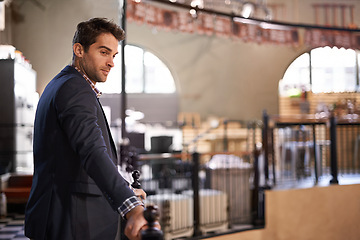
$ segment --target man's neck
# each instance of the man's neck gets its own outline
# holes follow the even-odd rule
[[[88,75],[81,66],[79,62],[80,61],[73,60],[71,65],[76,68],[77,68],[78,72],[80,69],[80,72],[84,75],[95,85],[96,85],[96,82],[90,79]]]

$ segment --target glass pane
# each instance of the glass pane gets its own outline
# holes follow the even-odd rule
[[[337,92],[356,91],[356,54],[354,50],[350,49],[324,47],[311,50],[312,64],[312,90],[314,93],[327,92]]]
[[[176,89],[173,77],[167,66],[157,57],[151,53],[143,50],[142,48],[130,45],[126,45],[125,49],[126,79],[126,89],[127,93],[174,93]],[[121,60],[121,47],[119,47],[119,53],[114,60],[115,67],[110,71],[106,83],[98,83],[98,88],[104,93],[121,93],[121,69],[122,65]]]
[[[293,61],[288,68],[285,73],[283,79],[279,83],[279,92],[280,96],[290,96],[300,94],[302,90],[310,91],[309,58],[309,53],[304,53]]]
[[[174,80],[169,70],[163,62],[156,56],[149,52],[145,52],[144,56],[145,78],[146,79],[145,84],[145,93],[175,93],[175,87]]]

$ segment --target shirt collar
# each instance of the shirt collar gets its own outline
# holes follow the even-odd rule
[[[86,74],[77,67],[73,65],[70,65],[73,67],[82,75],[84,79],[88,82],[95,93],[98,99],[102,94],[102,92],[98,89],[97,89],[95,85],[89,78]]]

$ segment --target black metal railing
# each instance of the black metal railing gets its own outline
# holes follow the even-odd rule
[[[140,181],[143,188],[148,194],[148,201],[160,206],[162,228],[166,237],[171,238],[186,237],[190,238],[232,231],[238,226],[246,226],[249,228],[253,228],[253,216],[258,218],[259,214],[257,214],[258,205],[252,203],[253,192],[258,191],[258,187],[254,187],[251,183],[260,181],[253,180],[254,175],[252,165],[248,162],[243,162],[241,157],[233,155],[229,152],[222,154],[217,154],[213,156],[220,160],[221,164],[226,164],[226,166],[212,166],[203,163],[202,157],[211,153],[202,154],[195,152],[191,154],[148,154],[140,155],[139,167],[142,173],[142,177]],[[246,159],[252,159],[252,156],[242,156]],[[256,219],[257,226],[263,222]],[[242,166],[235,166],[236,162],[242,164]]]
[[[330,120],[330,128],[332,140],[334,144],[330,146],[332,146],[331,158],[334,162],[332,168],[334,178],[337,174],[344,175],[355,175],[360,174],[360,158],[359,154],[360,140],[360,119],[356,118],[338,118],[332,117]]]
[[[265,163],[265,173],[270,170],[271,175],[265,176],[271,181],[273,186],[294,186],[286,184],[290,183],[295,185],[309,181],[315,184],[320,182],[328,181],[332,184],[339,183],[339,176],[358,178],[360,177],[360,158],[359,154],[360,140],[360,120],[356,118],[342,117],[330,116],[332,117],[319,119],[310,116],[294,117],[288,117],[270,116],[264,111],[263,120],[264,124],[263,133],[263,148]]]
[[[227,151],[227,128],[224,132],[224,151],[200,153],[196,151],[192,152],[145,154],[138,155],[137,167],[141,173],[140,181],[143,189],[148,193],[147,203],[158,205],[160,210],[160,221],[166,239],[181,238],[199,239],[204,237],[262,227],[264,226],[264,191],[266,187],[262,184],[260,179],[263,172],[259,166],[259,157],[262,149],[255,146],[262,125],[257,121],[253,121],[246,124],[247,134],[245,151],[237,151],[233,152]]]

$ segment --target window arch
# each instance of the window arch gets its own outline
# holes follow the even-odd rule
[[[359,54],[356,50],[333,47],[320,47],[303,54],[294,60],[289,66],[279,84],[279,92],[280,96],[294,96],[299,95],[304,91],[312,91],[313,93],[330,92],[356,92],[359,88]]]
[[[126,76],[126,93],[148,93],[150,94],[155,93],[175,93],[176,91],[175,81],[168,67],[154,54],[140,47],[132,45],[125,45],[125,52]],[[121,67],[122,67],[120,54],[118,54],[113,61],[115,65],[108,76],[106,83],[100,83],[99,89],[104,93],[121,93]],[[119,52],[121,49],[119,45]]]

